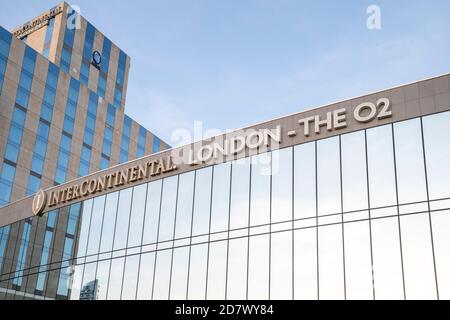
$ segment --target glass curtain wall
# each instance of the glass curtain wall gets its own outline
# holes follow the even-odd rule
[[[333,137],[192,171],[85,201],[81,206],[76,234],[76,248],[68,264],[71,272],[56,270],[56,282],[64,280],[68,295],[52,298],[91,299],[403,299],[450,299],[450,293],[450,168],[450,112],[446,112]],[[42,267],[22,258],[22,265],[2,269],[2,283],[16,284],[15,276],[24,281],[42,270],[52,270],[51,266]],[[14,254],[21,254],[20,242]],[[52,284],[49,272],[47,286]],[[63,272],[71,276],[58,277]],[[30,241],[30,245],[43,245]],[[15,292],[12,286],[6,291]]]

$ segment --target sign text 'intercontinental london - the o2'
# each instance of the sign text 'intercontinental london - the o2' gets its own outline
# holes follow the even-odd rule
[[[171,155],[166,157],[147,161],[137,165],[131,163],[128,167],[124,165],[115,171],[109,172],[99,177],[87,177],[83,180],[65,187],[64,185],[51,189],[48,194],[42,189],[35,195],[32,206],[33,214],[42,215],[47,207],[49,209],[73,202],[82,200],[95,194],[106,192],[112,192],[116,188],[122,188],[127,185],[135,183],[139,181],[144,182],[150,178],[168,173],[178,169],[176,164],[184,162],[188,165],[193,166],[203,163],[215,162],[227,155],[236,155],[251,149],[260,149],[264,147],[273,149],[282,143],[282,129],[280,125],[275,129],[249,130],[240,135],[225,139],[222,144],[216,141],[202,146],[196,150],[192,150],[190,145],[172,151]],[[312,132],[319,136],[321,132],[321,128],[325,127],[329,131],[347,128],[348,112],[346,108],[327,112],[324,116],[316,115],[298,120],[298,124],[303,130],[303,135],[308,138]],[[390,101],[386,98],[381,98],[376,103],[366,102],[359,105],[353,110],[351,117],[358,123],[367,123],[376,119],[380,120],[392,117]],[[188,158],[174,161],[173,156],[177,150],[183,150],[183,154],[188,154]],[[297,129],[287,132],[287,137],[292,138],[297,135]]]

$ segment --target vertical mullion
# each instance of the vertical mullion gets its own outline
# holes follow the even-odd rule
[[[171,263],[170,267],[169,280],[168,299],[169,301],[170,299],[171,290],[172,276],[173,265],[174,247],[175,235],[177,218],[178,212],[178,203],[179,189],[180,177],[178,174],[177,179],[176,197],[175,200],[175,213],[173,230],[172,241]]]
[[[248,286],[249,280],[248,282],[249,274],[249,263],[250,253],[249,255],[250,247],[250,223],[251,203],[251,199],[252,179],[252,159],[253,158],[249,157],[249,185],[249,194],[248,215],[248,220],[247,233],[248,231],[247,238],[247,268],[246,273],[247,271],[246,280],[246,298],[248,301]]]
[[[157,256],[158,252],[159,234],[160,223],[162,204],[162,198],[164,189],[164,185],[165,179],[163,179],[161,185],[160,200],[158,220],[157,236],[156,240],[155,251],[154,263],[153,268],[153,276],[152,285],[151,300],[153,300],[154,292],[154,287],[156,270]]]
[[[373,298],[375,301],[376,297],[375,286],[374,278],[373,257],[373,248],[372,227],[371,209],[370,194],[369,173],[368,147],[367,144],[367,130],[364,130],[365,144],[365,149],[366,171],[366,176],[367,194],[368,204],[369,224],[369,228],[370,246],[371,256],[372,288]]]
[[[403,288],[404,298],[406,301],[406,292],[405,277],[404,273],[403,252],[402,240],[401,231],[401,223],[399,205],[398,187],[397,166],[396,157],[395,138],[394,125],[390,124],[392,136],[393,151],[394,169],[395,180],[396,196],[396,206],[397,210],[398,226],[399,233],[400,249],[401,260],[402,274]]]
[[[194,215],[195,201],[196,183],[197,175],[197,171],[195,171],[194,174],[193,197],[191,209],[191,223],[189,243],[188,267],[187,279],[186,294],[186,301],[188,298],[189,291],[190,277],[190,265],[191,259],[192,239],[193,227]]]
[[[425,152],[426,152],[424,136],[423,125],[423,118],[421,117],[420,116],[421,134],[422,146],[424,166],[425,179],[427,199],[427,203],[429,220],[430,231],[432,251],[433,257],[433,262],[435,281],[437,298],[439,301],[439,286],[438,282],[436,264],[435,251],[433,234],[432,219],[431,214],[429,189],[428,176],[426,159],[426,155]]]
[[[232,186],[233,178],[232,180],[233,172],[233,161],[230,165],[230,180],[229,193],[228,206],[229,204],[228,213],[228,220],[227,241],[227,249],[226,268],[225,289],[225,300],[227,300],[228,286],[228,274],[229,250],[230,235],[231,215],[231,194]]]
[[[132,210],[134,199],[134,186],[131,190],[131,197],[130,202],[129,215],[127,233],[127,237],[125,251],[125,256],[122,273],[121,289],[120,296],[120,300],[122,300],[123,288],[125,273],[125,271],[127,263],[128,255],[127,256],[128,247],[128,243],[130,227],[131,217]],[[105,205],[106,203],[106,198],[105,200]]]
[[[215,166],[213,166],[212,169],[211,180],[210,201],[210,211],[209,222],[208,239],[207,260],[206,271],[206,275],[205,296],[205,300],[207,300],[208,286],[209,266],[210,248],[211,234],[211,230],[212,220],[211,222],[212,216],[212,209],[213,193]]]
[[[344,292],[344,300],[348,299],[347,298],[346,272],[345,257],[345,243],[344,226],[343,211],[344,213],[343,202],[343,184],[342,163],[342,141],[341,136],[340,134],[338,138],[339,144],[339,151],[340,183],[340,195],[341,217],[341,221],[342,243],[343,265],[343,270]]]
[[[139,260],[138,264],[137,277],[137,283],[135,295],[135,300],[137,300],[138,288],[139,290],[140,272],[141,265],[142,251],[143,241],[144,237],[145,223],[147,211],[147,205],[148,193],[149,185],[147,182],[146,187],[146,189],[144,207],[144,215],[143,220],[141,237],[140,246]]]

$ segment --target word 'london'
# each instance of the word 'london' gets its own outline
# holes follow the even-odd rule
[[[93,194],[142,180],[147,179],[151,176],[155,176],[175,170],[177,168],[170,156],[165,159],[160,159],[151,161],[107,174],[101,177],[89,179],[61,190],[51,192],[50,194],[48,207],[53,207],[60,204],[76,200],[87,196]]]

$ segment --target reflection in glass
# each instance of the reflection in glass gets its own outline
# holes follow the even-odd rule
[[[209,233],[210,207],[211,195],[212,173],[212,166],[204,169],[198,170],[196,173],[195,187],[194,206],[194,210],[192,230],[192,234],[193,236],[205,234]]]
[[[119,193],[117,192],[106,195],[106,200],[101,239],[100,252],[107,252],[112,251],[113,246],[114,232],[116,217],[118,198]]]
[[[98,262],[96,279],[98,280],[97,287],[98,296],[98,300],[106,300],[107,296],[108,282],[111,260],[104,260],[106,261],[102,261]]]
[[[97,288],[96,271],[97,263],[89,263],[91,264],[86,264],[85,266],[82,285],[80,293],[80,300],[97,300],[97,295],[98,293]]]
[[[105,200],[106,196],[99,196],[101,197],[94,198],[94,202],[93,206],[89,236],[88,244],[87,255],[97,254],[99,251],[100,240],[104,209],[105,205]]]
[[[151,300],[152,296],[153,280],[154,272],[155,252],[143,254],[141,256],[139,275],[138,281],[138,285],[137,300]]]
[[[162,184],[162,179],[154,182],[149,183],[148,188],[145,219],[144,226],[143,244],[156,243],[157,239],[158,225],[160,209],[161,196]]]
[[[258,155],[251,158],[251,174],[250,217],[250,225],[252,226],[268,224],[270,223],[270,203],[271,159],[271,153],[263,153],[265,154]]]
[[[436,264],[436,268],[439,290],[439,299],[446,300],[450,299],[450,250],[450,211],[446,211],[436,212],[432,213],[432,223],[434,246]]]
[[[136,187],[134,187],[132,204],[131,207],[131,212],[129,229],[128,236],[128,248],[141,245],[142,236],[146,202],[147,190],[147,183]]]
[[[160,242],[170,240],[172,240],[174,235],[175,209],[177,196],[177,192],[178,176],[168,178],[164,179],[163,186],[163,190],[161,204],[161,208],[160,221],[158,241]]]
[[[350,300],[373,300],[372,270],[370,236],[369,221],[361,221],[363,222],[345,223],[344,228],[345,263],[346,289],[346,298]]]
[[[191,247],[191,254],[189,272],[188,299],[193,300],[204,300],[206,291],[206,272],[207,266],[208,244],[203,244],[201,245],[196,245]]]
[[[139,259],[139,255],[130,256],[126,257],[122,290],[121,300],[134,300],[136,297],[137,283],[138,279]]]
[[[68,287],[71,288],[70,295],[70,300],[79,300],[80,296],[81,286],[82,282],[84,265],[78,265],[73,267],[73,273],[72,278],[68,281],[73,283],[69,283]]]
[[[272,223],[292,220],[293,216],[292,207],[292,178],[293,180],[292,171],[292,160],[293,148],[286,148],[272,152],[272,208],[271,219]]]
[[[216,300],[225,299],[226,283],[227,255],[227,241],[221,241],[219,242],[214,242],[210,243],[209,254],[208,276],[207,291],[207,299],[212,300]]]
[[[211,224],[211,232],[215,232],[224,231],[228,229],[229,208],[230,186],[231,162],[218,165],[214,167],[214,175],[213,184],[212,201]]]
[[[185,300],[187,297],[188,270],[189,256],[189,247],[184,247],[174,249],[173,254],[172,273],[171,277],[170,300]]]
[[[317,228],[307,228],[309,229],[295,230],[294,233],[294,300],[315,300],[318,298],[317,291]]]
[[[111,262],[110,278],[109,279],[107,299],[110,300],[120,300],[121,294],[122,283],[123,275],[123,270],[125,258],[119,258],[117,259],[113,259]]]
[[[344,135],[341,138],[342,166],[343,208],[344,212],[350,211],[354,211],[368,208],[367,179],[365,141],[365,131],[360,131]]]
[[[194,182],[195,172],[193,171],[188,173],[180,175],[179,180],[179,188],[177,202],[176,222],[175,237],[176,239],[188,237],[191,235],[192,206],[193,198],[194,186]]]
[[[250,164],[249,157],[232,162],[232,177],[231,198],[230,221],[230,229],[236,229],[246,227],[248,227],[249,219],[249,204]]]
[[[80,228],[78,244],[77,257],[84,257],[86,254],[88,237],[89,233],[89,229],[91,217],[93,201],[91,198],[90,200],[84,201],[82,211]]]
[[[130,211],[131,207],[132,194],[133,188],[125,189],[119,192],[119,200],[117,216],[116,221],[115,235],[114,242],[114,250],[122,249],[126,248],[127,242],[128,231]]]
[[[248,286],[248,299],[253,300],[257,299],[262,300],[267,300],[269,297],[269,265],[270,259],[269,255],[270,239],[269,235],[258,236],[250,237],[249,250],[249,263]]]
[[[450,162],[450,111],[429,116],[423,118],[423,132],[425,145],[425,149],[427,169],[430,199],[438,199],[450,197],[450,166],[448,165]]]
[[[425,176],[423,152],[421,129],[420,119],[414,119],[394,124],[395,144],[395,151],[397,170],[398,192],[399,200],[399,204],[422,201],[427,199],[426,193]]]
[[[344,273],[343,266],[344,262],[343,258],[342,227],[341,225],[330,225],[332,226],[320,227],[318,229],[318,249],[319,279],[319,297],[321,300],[338,299],[344,299]]]
[[[396,196],[395,175],[393,150],[392,129],[391,125],[386,125],[367,130],[367,143],[368,165],[370,202],[372,208],[393,205],[397,203]]]
[[[169,289],[171,266],[172,250],[157,251],[156,266],[154,279],[153,300],[168,300],[169,296]]]
[[[292,299],[292,233],[290,230],[289,232],[275,233],[271,235],[271,264],[270,287],[270,299],[275,300],[285,299],[287,300]]]
[[[339,137],[334,137],[323,140],[317,141],[317,177],[318,199],[318,212],[319,216],[341,212],[340,183],[340,162],[339,141]]]
[[[307,218],[316,216],[316,187],[315,150],[315,143],[308,143],[294,147],[294,215],[295,219]]]
[[[418,214],[400,217],[402,244],[403,260],[405,280],[406,299],[436,299],[436,292],[434,268],[433,256],[428,213],[425,214]]]
[[[372,232],[373,265],[374,273],[374,279],[375,297],[377,300],[400,299],[404,299],[403,286],[402,266],[398,218],[393,216],[393,218],[374,219],[371,224]]]
[[[246,299],[247,273],[247,252],[248,240],[245,238],[238,239],[229,240],[228,268],[227,283],[227,291],[226,300],[233,300]]]

